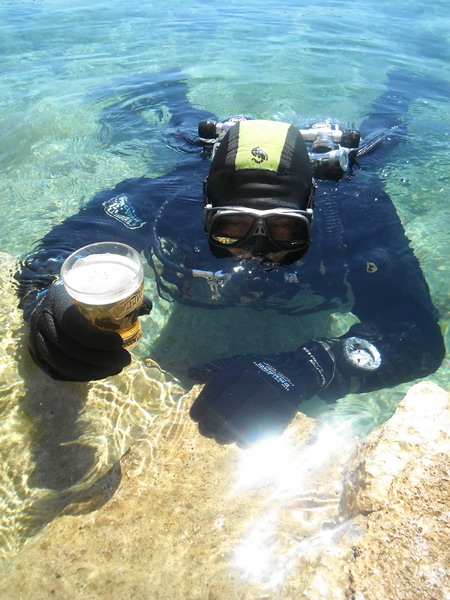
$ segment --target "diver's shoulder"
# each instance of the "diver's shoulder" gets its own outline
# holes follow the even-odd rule
[[[121,181],[112,188],[109,193],[120,194],[124,194],[133,196],[152,192],[156,194],[158,189],[163,193],[179,191],[189,186],[195,185],[199,191],[199,196],[201,196],[203,181],[207,173],[208,167],[198,162],[179,165],[166,172],[155,174],[156,175],[149,174],[128,178]]]

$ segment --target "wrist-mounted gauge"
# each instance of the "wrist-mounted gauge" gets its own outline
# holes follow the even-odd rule
[[[347,365],[362,371],[371,372],[379,368],[381,361],[381,357],[379,352],[375,346],[366,340],[358,337],[351,337],[342,341],[340,346],[339,353]]]

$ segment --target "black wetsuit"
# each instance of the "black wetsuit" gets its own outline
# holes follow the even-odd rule
[[[362,166],[352,178],[344,178],[340,181],[319,181],[316,193],[311,247],[299,263],[274,269],[252,268],[247,265],[240,271],[236,259],[216,259],[210,253],[203,228],[203,207],[202,184],[209,168],[209,161],[201,154],[166,175],[152,179],[142,177],[125,180],[112,189],[99,192],[86,206],[45,235],[34,252],[23,261],[19,275],[19,293],[27,319],[35,304],[37,293],[51,284],[68,254],[86,244],[107,240],[123,242],[145,253],[151,263],[156,259],[152,247],[163,257],[162,274],[159,280],[160,292],[184,303],[207,308],[245,304],[244,310],[272,307],[282,313],[304,314],[324,310],[350,310],[359,320],[344,337],[359,336],[375,344],[382,357],[381,366],[373,372],[361,375],[356,385],[341,381],[331,386],[322,394],[331,401],[351,390],[368,391],[424,376],[436,370],[442,361],[444,350],[437,315],[419,264],[412,251],[394,207],[376,171],[386,160],[386,155],[404,136],[407,110],[411,94],[401,95],[391,87],[374,104],[372,116],[360,128],[364,137],[382,129],[387,132],[386,139],[374,152],[361,160]],[[172,118],[168,126],[169,138],[180,140],[180,131],[192,131],[200,120],[211,115],[192,109],[186,101],[184,85],[173,81],[163,92],[170,95]],[[122,118],[130,108],[123,105],[110,110],[106,117]],[[192,133],[184,148],[197,152]],[[396,75],[395,86],[407,85],[407,79]],[[139,115],[140,106],[133,106],[130,115]]]

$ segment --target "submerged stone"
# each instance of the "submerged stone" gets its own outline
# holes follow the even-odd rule
[[[244,600],[267,598],[325,600],[354,598],[360,600],[444,600],[448,585],[448,516],[449,494],[448,465],[449,396],[437,385],[425,382],[412,387],[393,417],[357,445],[300,414],[282,437],[250,450],[220,446],[199,435],[187,412],[198,389],[185,396],[168,421],[161,425],[155,440],[145,439],[133,445],[120,461],[121,479],[118,489],[103,506],[84,515],[82,502],[67,508],[66,514],[57,518],[27,544],[2,573],[0,596],[13,600],[21,598],[96,598]]]

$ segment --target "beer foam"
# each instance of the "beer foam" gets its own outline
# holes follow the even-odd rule
[[[64,283],[70,296],[79,301],[88,304],[109,304],[125,298],[135,292],[140,286],[142,279],[138,277],[141,267],[128,257],[107,253],[101,253],[77,259],[71,268],[64,276]]]

